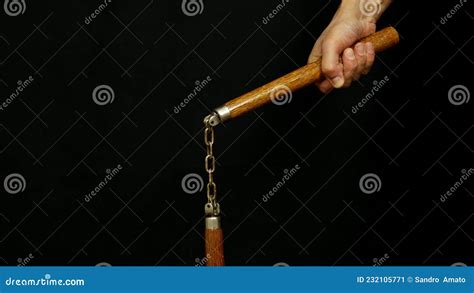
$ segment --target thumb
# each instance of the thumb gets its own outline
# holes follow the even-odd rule
[[[340,88],[344,84],[343,65],[340,57],[343,51],[347,47],[343,43],[329,37],[322,45],[322,59],[321,68],[324,75],[331,83],[335,88]]]

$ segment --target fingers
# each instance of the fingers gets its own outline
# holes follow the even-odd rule
[[[375,55],[374,48],[372,43],[358,43],[352,48],[346,48],[342,53],[342,58],[338,58],[334,62],[332,54],[328,57],[324,52],[324,43],[323,46],[323,50],[322,71],[326,79],[318,84],[317,85],[321,92],[328,93],[334,88],[349,87],[354,80],[358,80],[360,76],[368,74],[375,60]]]
[[[354,80],[358,80],[361,75],[366,75],[370,70],[373,64],[375,58],[375,54],[373,46],[371,43],[359,43],[355,45],[353,50],[349,48],[344,51],[343,58],[344,82],[343,87],[349,87]]]
[[[317,84],[317,85],[319,89],[322,93],[327,94],[333,90],[333,87],[330,81],[326,79],[320,83]]]
[[[356,56],[358,64],[357,68],[353,76],[354,80],[358,80],[363,71],[365,70],[367,61],[367,52],[365,44],[361,43],[357,43],[355,47]]]
[[[343,65],[340,61],[340,57],[344,49],[343,44],[332,39],[328,39],[322,43],[322,60],[321,69],[323,74],[331,83],[334,88],[339,88],[343,86],[344,82],[343,69]]]
[[[372,43],[366,43],[366,47],[367,57],[366,65],[363,71],[362,70],[362,74],[367,75],[370,70],[371,69],[375,59],[375,54],[374,47]]]
[[[321,46],[321,42],[317,41],[310,54],[308,59],[308,63],[316,62],[321,56],[321,50],[322,52]],[[319,89],[319,90],[325,94],[329,93],[333,88],[332,84],[326,79],[322,80],[324,81],[318,82],[317,81],[316,85]]]
[[[355,54],[353,49],[352,48],[348,48],[344,50],[344,51],[342,59],[343,59],[344,72],[344,82],[343,87],[347,87],[350,86],[350,85],[353,80],[354,75],[356,74],[356,70],[358,66],[358,61]]]

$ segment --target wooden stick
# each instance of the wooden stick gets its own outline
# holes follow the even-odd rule
[[[205,243],[206,257],[207,260],[206,265],[209,266],[224,266],[224,251],[223,234],[222,230],[220,226],[220,217],[206,217]]]
[[[214,110],[219,117],[219,122],[223,122],[228,119],[235,118],[268,103],[273,99],[278,99],[288,95],[297,90],[321,80],[324,78],[321,71],[321,58],[315,62],[309,64],[273,81],[226,103],[222,106]],[[378,53],[396,45],[399,41],[399,36],[397,31],[392,27],[387,27],[359,41],[368,42],[373,43],[375,52]]]

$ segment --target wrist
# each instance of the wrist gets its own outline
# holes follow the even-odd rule
[[[349,17],[359,21],[371,23],[376,23],[382,14],[389,5],[392,0],[341,0],[341,4],[337,12],[345,17]]]

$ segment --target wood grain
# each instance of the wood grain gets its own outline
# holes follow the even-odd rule
[[[223,234],[222,229],[205,229],[205,245],[207,262],[206,265],[209,266],[224,266],[224,253]]]
[[[295,91],[309,85],[313,84],[322,79],[321,64],[321,58],[315,62],[311,63],[275,80],[252,91],[228,102],[224,106],[228,107],[230,114],[230,118],[234,118],[253,110],[261,106],[270,102],[275,93],[280,92],[290,94]],[[392,27],[387,27],[359,41],[362,42],[372,42],[376,53],[381,52],[396,45],[399,41],[398,32]]]

